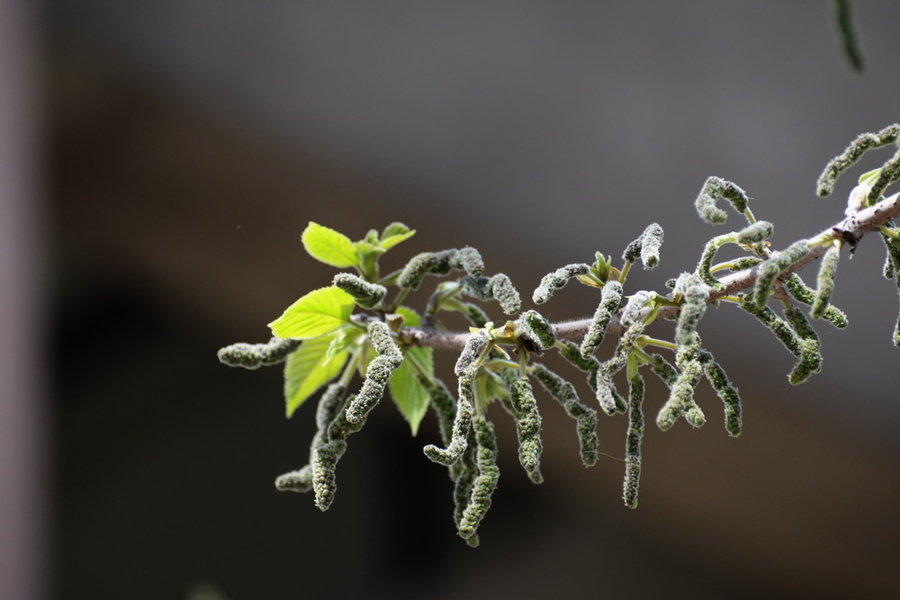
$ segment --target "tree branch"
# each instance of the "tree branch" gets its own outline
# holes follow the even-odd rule
[[[866,234],[878,229],[881,225],[892,219],[900,217],[900,194],[895,194],[871,206],[854,213],[810,239],[826,236],[833,236],[835,232],[840,233],[843,239],[859,240]],[[462,350],[470,334],[466,332],[453,332],[424,327],[404,327],[400,332],[400,340],[406,343],[436,348]],[[720,280],[722,288],[710,291],[709,302],[714,302],[720,298],[750,288],[755,284],[758,267],[753,267],[727,276]],[[591,323],[591,318],[557,323],[553,325],[554,331],[559,339],[583,337]],[[791,273],[813,260],[818,258],[828,249],[823,245],[817,245],[801,259],[789,266],[782,275]],[[675,316],[680,307],[662,307],[658,313],[661,318]],[[608,331],[621,334],[622,328],[618,319],[614,317],[608,326]]]

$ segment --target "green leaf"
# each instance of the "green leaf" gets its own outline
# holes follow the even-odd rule
[[[282,315],[268,325],[275,336],[282,338],[305,339],[313,338],[330,332],[345,324],[350,322],[349,318],[354,306],[353,298],[341,289],[333,286],[314,290],[299,299],[286,309]]]
[[[344,326],[334,334],[325,354],[325,362],[327,363],[340,353],[348,350],[350,346],[354,344],[361,334],[360,330],[351,326]]]
[[[301,240],[307,252],[314,258],[324,263],[338,268],[355,267],[358,263],[358,258],[355,246],[348,237],[334,230],[310,221],[307,227],[302,233]]]
[[[858,180],[858,184],[864,184],[872,186],[881,174],[882,168],[878,168],[867,172],[861,175]]]
[[[382,238],[380,245],[384,250],[388,250],[394,246],[412,237],[417,232],[414,230],[410,230],[405,232],[395,234]]]
[[[304,341],[298,349],[288,356],[284,370],[284,394],[286,405],[286,414],[289,419],[303,402],[340,373],[348,357],[348,353],[344,351],[336,353],[331,360],[326,360],[326,354],[332,342],[339,335],[326,335]]]
[[[418,379],[418,371],[413,361],[430,377],[434,376],[433,353],[433,348],[410,347],[406,352],[404,360],[398,368],[393,372],[389,381],[389,389],[394,402],[401,414],[409,423],[412,435],[416,435],[420,424],[429,406],[430,398],[427,391]],[[405,326],[420,326],[420,319],[415,312],[405,307],[398,307],[397,313],[403,315]]]

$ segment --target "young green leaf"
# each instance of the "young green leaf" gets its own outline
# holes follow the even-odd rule
[[[419,379],[417,369],[413,362],[421,368],[430,379],[434,377],[433,348],[412,347],[406,350],[406,358],[392,374],[389,380],[389,390],[396,406],[409,425],[413,436],[417,434],[418,427],[428,408],[430,401],[430,395]],[[396,312],[404,316],[404,326],[420,327],[420,317],[413,311],[405,307],[399,307]]]
[[[349,322],[349,318],[354,306],[353,297],[337,287],[332,286],[315,290],[305,295],[289,306],[279,318],[268,324],[274,335],[281,338],[308,339],[328,333]]]
[[[345,351],[337,352],[329,361],[326,357],[329,348],[336,335],[324,335],[303,342],[297,350],[288,356],[284,370],[284,394],[286,405],[286,414],[288,418],[312,395],[321,387],[339,374],[347,359],[348,353]]]
[[[326,264],[339,268],[355,267],[358,263],[358,258],[356,248],[352,241],[346,236],[334,230],[310,221],[307,227],[302,234],[301,240],[307,252],[314,258]]]
[[[388,250],[394,246],[412,237],[417,231],[411,230],[404,224],[399,222],[395,222],[390,224],[383,230],[379,244],[384,250]]]

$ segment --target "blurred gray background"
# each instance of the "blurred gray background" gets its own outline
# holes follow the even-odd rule
[[[26,572],[20,598],[335,598],[676,597],[717,598],[798,597],[884,598],[900,596],[896,515],[900,494],[896,369],[900,354],[889,341],[898,306],[894,284],[881,278],[882,244],[866,238],[851,262],[842,262],[835,301],[850,313],[851,328],[840,332],[821,324],[826,371],[796,389],[785,379],[793,361],[766,329],[732,306],[712,311],[700,328],[706,344],[728,368],[744,399],[744,434],[735,441],[722,430],[720,401],[704,386],[698,396],[710,422],[698,432],[681,423],[666,434],[647,428],[640,508],[631,512],[620,504],[622,462],[606,456],[591,470],[581,468],[571,424],[552,401],[544,405],[545,485],[531,486],[516,463],[513,426],[500,417],[502,479],[476,551],[454,536],[449,481],[420,451],[437,433],[429,416],[416,440],[386,401],[340,463],[338,500],[321,515],[309,497],[274,492],[272,479],[304,462],[313,426],[313,403],[284,420],[279,370],[251,373],[218,366],[214,350],[228,342],[267,340],[266,324],[305,291],[329,282],[331,270],[304,255],[298,235],[310,219],[357,237],[399,219],[419,232],[387,257],[389,269],[416,252],[471,244],[481,249],[490,272],[507,272],[527,298],[542,275],[563,263],[591,260],[595,249],[615,255],[652,220],[667,230],[661,265],[655,272],[634,271],[630,284],[653,289],[696,262],[705,239],[719,233],[695,217],[692,202],[707,175],[720,175],[749,190],[755,215],[775,222],[777,248],[839,220],[855,175],[880,164],[890,154],[873,155],[826,200],[814,197],[814,182],[824,164],[857,134],[897,122],[900,3],[886,1],[853,3],[868,66],[862,76],[849,72],[824,2],[252,2],[50,0],[18,21],[30,33],[19,46],[33,93],[19,112],[32,113],[43,164],[30,193],[44,202],[23,217],[44,250],[26,254],[44,281],[28,288],[42,294],[46,356],[19,397],[35,399],[19,464],[42,460],[28,523],[45,531],[40,567]],[[554,320],[588,315],[597,299],[591,290],[570,285],[545,310]],[[602,417],[599,430],[603,452],[622,457],[626,422]],[[646,404],[651,416],[665,394],[652,384]],[[21,248],[4,262],[28,264]],[[16,550],[11,536],[0,549],[9,558]]]

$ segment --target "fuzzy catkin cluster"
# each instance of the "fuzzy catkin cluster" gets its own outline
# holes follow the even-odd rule
[[[625,459],[626,463],[625,470],[625,476],[623,484],[623,498],[626,506],[633,509],[637,507],[639,485],[641,469],[641,445],[644,428],[643,404],[644,392],[644,378],[637,372],[629,381],[628,415],[629,423],[626,438]]]
[[[662,227],[657,223],[651,223],[638,238],[628,244],[622,255],[623,260],[627,263],[634,263],[639,257],[645,269],[650,270],[654,269],[659,263],[659,253],[664,237],[664,233]]]
[[[586,274],[590,271],[590,267],[586,264],[582,263],[573,263],[560,268],[544,276],[533,293],[533,302],[536,304],[542,304],[548,301],[556,291],[564,287],[569,280],[580,275]]]
[[[758,309],[764,307],[773,288],[776,279],[787,269],[796,262],[802,259],[809,253],[808,240],[798,240],[784,250],[761,264],[758,268],[757,277],[754,287],[752,300]]]
[[[596,462],[598,457],[598,440],[596,431],[597,421],[597,413],[580,402],[575,387],[569,382],[542,364],[536,363],[531,366],[533,376],[549,394],[563,406],[568,416],[576,421],[576,429],[581,459],[585,467],[593,466]]]
[[[618,308],[622,299],[623,288],[620,282],[613,280],[607,282],[602,289],[600,302],[594,314],[587,332],[581,343],[580,350],[582,357],[590,357],[600,345],[614,313]]]
[[[529,310],[522,314],[521,322],[527,336],[536,342],[541,349],[546,350],[552,348],[556,342],[556,336],[550,322],[538,312],[533,310]]]
[[[401,272],[397,280],[397,285],[403,289],[417,289],[426,275],[446,275],[453,271],[463,271],[472,276],[481,276],[484,270],[484,264],[480,254],[475,248],[465,247],[461,249],[450,249],[437,252],[426,252],[418,254],[409,261]]]
[[[706,180],[695,202],[695,208],[702,219],[711,224],[722,224],[726,222],[727,214],[715,205],[720,198],[729,201],[738,213],[743,213],[747,210],[749,202],[746,192],[733,183],[718,177],[712,176]]]
[[[515,314],[521,309],[521,297],[508,276],[501,272],[490,277],[474,276],[465,277],[460,280],[463,286],[463,293],[482,301],[495,300],[499,303],[502,311],[509,316]]]
[[[866,151],[888,145],[897,142],[900,135],[900,125],[893,124],[876,133],[864,133],[855,138],[842,153],[829,161],[818,180],[816,192],[821,197],[826,197],[832,193],[837,180],[840,175],[859,161]]]
[[[333,280],[333,285],[343,290],[352,296],[357,305],[363,308],[373,308],[379,305],[387,293],[387,289],[383,286],[378,284],[368,282],[361,277],[348,273],[338,273]]]
[[[543,482],[543,477],[540,471],[540,462],[543,446],[540,434],[542,420],[537,407],[537,403],[530,383],[526,377],[520,377],[514,381],[510,387],[510,404],[515,415],[519,448],[519,459],[522,466],[533,483],[539,484]]]
[[[497,450],[496,445],[496,439],[493,425],[482,416],[474,416],[472,423],[476,445],[476,461],[478,473],[472,484],[469,500],[460,518],[458,528],[459,535],[472,545],[477,545],[477,541],[473,540],[478,527],[483,519],[491,504],[491,498],[499,479],[500,473],[496,463]]]
[[[219,361],[228,366],[239,367],[252,370],[264,366],[272,366],[284,362],[290,354],[300,346],[300,340],[273,338],[267,343],[258,344],[238,343],[221,348],[217,354]]]

